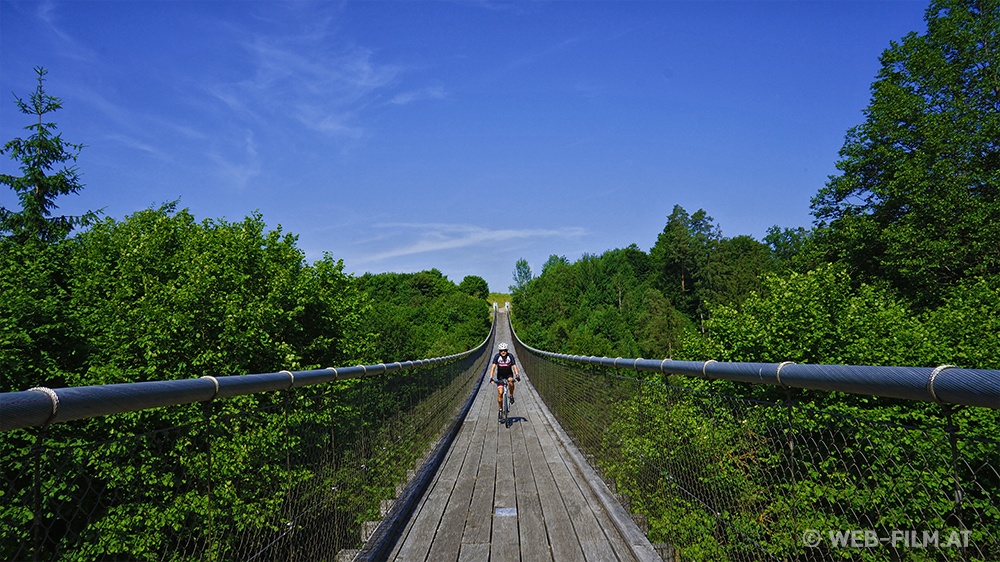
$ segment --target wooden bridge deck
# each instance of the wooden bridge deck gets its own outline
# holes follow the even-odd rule
[[[483,384],[442,465],[414,513],[389,559],[404,561],[598,561],[659,560],[653,548],[568,439],[530,385],[530,373],[522,373],[522,381],[516,389],[510,427],[498,423],[495,384]],[[501,333],[500,341],[510,341],[510,337]]]

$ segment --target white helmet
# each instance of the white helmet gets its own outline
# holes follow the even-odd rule
[[[498,346],[498,350],[508,350],[508,344],[505,342],[501,342]]]

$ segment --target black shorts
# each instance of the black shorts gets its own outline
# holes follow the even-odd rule
[[[511,374],[505,377],[502,375],[498,375],[496,384],[499,386],[507,383],[507,379],[511,379],[515,377]]]

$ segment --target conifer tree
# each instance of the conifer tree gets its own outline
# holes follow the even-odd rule
[[[66,163],[75,162],[84,145],[65,142],[57,131],[55,123],[45,121],[46,116],[62,107],[61,100],[44,92],[44,81],[48,70],[36,66],[38,85],[27,101],[16,97],[16,102],[20,112],[38,119],[24,128],[32,133],[27,139],[16,138],[6,143],[0,151],[20,163],[19,167],[22,175],[0,174],[0,184],[5,184],[15,192],[20,200],[21,210],[16,212],[0,206],[0,235],[19,243],[33,242],[49,243],[64,239],[74,227],[87,224],[96,218],[96,213],[89,212],[81,216],[51,216],[58,207],[55,201],[59,196],[79,192],[83,187],[76,167]]]

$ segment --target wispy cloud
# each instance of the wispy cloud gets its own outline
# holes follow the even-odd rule
[[[402,68],[396,65],[376,62],[372,51],[361,47],[334,47],[330,38],[318,33],[298,36],[271,36],[259,35],[244,43],[244,47],[252,57],[255,66],[254,74],[238,84],[214,87],[211,93],[232,109],[245,114],[280,112],[300,125],[318,132],[352,138],[363,136],[365,130],[359,124],[358,113],[381,97],[387,96],[397,81]]]
[[[373,253],[358,261],[367,262],[376,262],[406,256],[476,246],[492,246],[498,243],[519,240],[563,238],[576,238],[585,235],[585,230],[581,227],[567,227],[556,229],[491,229],[473,225],[453,224],[388,223],[376,225],[376,228],[395,231],[396,237],[404,237],[408,242]]]
[[[88,105],[94,109],[109,122],[122,129],[134,129],[137,118],[133,111],[129,109],[121,103],[117,103],[108,97],[106,93],[100,92],[83,83],[74,84],[73,98]]]
[[[263,120],[246,102],[242,95],[227,85],[221,85],[220,84],[207,86],[206,91],[209,97],[219,101],[231,111],[244,120],[256,122],[262,122]]]
[[[172,160],[171,155],[163,151],[156,147],[133,138],[128,135],[117,133],[106,136],[111,140],[115,141],[132,149],[144,152],[162,161],[166,162]]]
[[[520,56],[512,59],[485,74],[486,79],[492,81],[506,79],[513,75],[521,73],[524,68],[534,67],[543,64],[549,64],[559,56],[563,56],[576,45],[585,41],[585,37],[572,37],[533,51],[526,51]]]
[[[422,65],[385,57],[385,52],[354,42],[341,29],[343,18],[340,7],[333,3],[294,2],[280,5],[257,16],[257,21],[266,24],[256,28],[232,28],[246,61],[244,75],[230,82],[217,82],[206,87],[208,95],[227,110],[258,127],[263,123],[296,128],[292,135],[306,129],[334,138],[354,140],[367,138],[373,134],[367,116],[385,106],[405,106],[423,101],[444,99],[447,95],[446,86],[424,76]]]
[[[305,102],[297,104],[290,109],[290,115],[298,122],[307,128],[318,132],[355,139],[365,136],[364,128],[354,123],[354,115],[349,111],[332,111],[328,108],[314,103]]]
[[[497,0],[452,0],[453,3],[463,6],[471,6],[494,12],[509,12],[517,14],[528,14],[538,9],[529,2]]]
[[[64,31],[59,21],[56,2],[45,1],[38,4],[35,14],[47,27],[60,42],[60,55],[79,62],[95,64],[100,59],[93,50],[86,47],[72,35]]]
[[[406,105],[417,101],[443,99],[446,95],[443,86],[437,85],[424,88],[418,90],[400,93],[395,96],[391,99],[390,103],[396,105]]]
[[[128,98],[129,89],[120,65],[113,62],[117,54],[96,50],[84,38],[88,36],[76,28],[65,3],[46,1],[35,4],[32,13],[42,26],[57,55],[72,61],[72,71],[64,69],[58,77],[69,89],[63,96],[67,106],[87,109],[101,117],[101,134],[111,141],[151,156],[160,161],[174,161],[176,153],[169,140],[171,133],[180,134],[189,139],[205,140],[209,135],[182,121],[167,116],[158,108],[154,109]]]
[[[184,122],[163,114],[139,111],[134,107],[127,104],[115,102],[104,93],[96,91],[83,83],[75,87],[73,94],[75,99],[88,105],[103,117],[107,128],[113,130],[106,137],[130,148],[144,152],[162,161],[172,161],[177,153],[176,146],[166,140],[178,135],[189,141],[197,141],[202,142],[210,139],[211,135]]]
[[[211,159],[218,165],[218,173],[222,178],[241,190],[245,188],[251,179],[261,174],[261,163],[252,131],[246,131],[243,141],[242,152],[239,158],[227,158],[216,152],[210,155]]]

